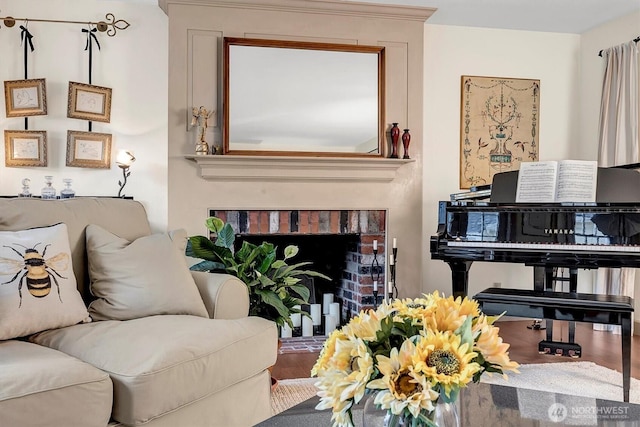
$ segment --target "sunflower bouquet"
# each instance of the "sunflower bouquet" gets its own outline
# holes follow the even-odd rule
[[[318,377],[316,385],[320,399],[316,409],[332,409],[332,422],[334,427],[354,426],[351,410],[353,405],[361,401],[366,393],[377,391],[374,403],[378,408],[385,410],[391,418],[410,420],[412,425],[433,426],[432,416],[437,402],[451,403],[456,401],[460,390],[470,382],[478,382],[484,372],[503,374],[507,371],[518,372],[518,363],[510,360],[508,352],[509,345],[503,342],[494,323],[499,317],[489,317],[480,312],[477,302],[466,298],[441,297],[437,291],[417,299],[398,299],[383,304],[376,310],[363,311],[346,325],[329,336],[310,374]]]

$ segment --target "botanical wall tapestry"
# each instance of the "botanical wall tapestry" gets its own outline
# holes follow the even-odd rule
[[[539,112],[540,80],[492,77],[462,76],[461,98],[461,128],[460,189],[468,189],[475,186],[491,184],[493,177],[496,173],[517,170],[522,161],[538,161],[539,139]]]

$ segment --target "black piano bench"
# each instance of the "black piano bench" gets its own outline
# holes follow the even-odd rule
[[[634,307],[633,299],[627,296],[592,294],[570,293],[502,288],[488,288],[473,297],[479,304],[482,311],[488,315],[498,315],[504,312],[509,316],[593,323],[621,325],[623,390],[624,401],[629,403],[631,340],[631,324]]]

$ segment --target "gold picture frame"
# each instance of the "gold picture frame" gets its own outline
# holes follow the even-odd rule
[[[111,161],[111,149],[112,135],[104,133],[76,131],[67,130],[67,145],[66,166],[74,167],[110,169]]]
[[[68,106],[67,117],[71,118],[110,123],[112,89],[110,88],[74,82],[69,82],[68,93]]]
[[[490,185],[496,173],[519,169],[520,163],[524,161],[537,161],[539,156],[539,130],[540,80],[515,78],[468,76],[463,75],[461,79],[460,167],[460,189],[468,189],[475,186]]]
[[[29,79],[27,80],[18,80],[4,81],[6,117],[10,118],[15,117],[22,117],[43,115],[47,115],[46,88],[46,79]]]
[[[5,142],[5,165],[8,167],[47,167],[47,131],[19,130],[4,130]]]

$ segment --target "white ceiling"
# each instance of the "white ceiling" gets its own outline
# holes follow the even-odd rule
[[[436,12],[426,21],[431,24],[477,27],[580,34],[607,22],[640,10],[640,0],[341,0],[384,4],[429,7],[437,8]],[[122,0],[133,3],[158,4],[158,0]],[[637,27],[640,34],[640,20]]]
[[[437,8],[436,12],[426,21],[430,24],[434,24],[491,28],[579,34],[640,9],[640,0],[356,0],[363,2],[429,7]],[[640,34],[640,20],[637,27]]]

